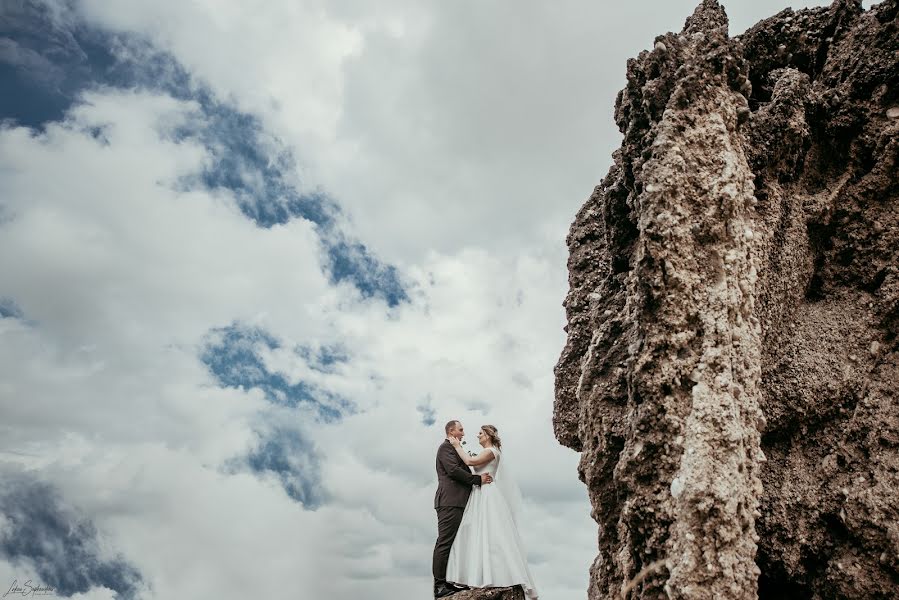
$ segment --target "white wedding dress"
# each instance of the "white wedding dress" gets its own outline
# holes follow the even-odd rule
[[[494,478],[493,483],[473,487],[464,511],[463,517],[449,555],[446,580],[474,587],[503,587],[521,584],[527,598],[532,600],[538,597],[533,578],[528,567],[526,553],[518,529],[518,519],[520,515],[520,493],[510,474],[504,478],[502,466],[502,452],[495,448],[488,448],[495,454],[495,459],[480,467],[472,467],[474,474],[490,473]]]

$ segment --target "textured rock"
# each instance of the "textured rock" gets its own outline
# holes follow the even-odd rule
[[[453,600],[525,600],[524,592],[520,586],[515,587],[495,588],[484,588],[467,590],[454,594],[449,597]]]
[[[560,442],[582,452],[578,473],[587,486],[599,528],[599,553],[591,569],[589,598],[616,598],[626,590],[631,598],[899,598],[899,262],[899,24],[896,0],[887,0],[865,12],[859,3],[841,0],[828,7],[780,13],[729,39],[725,12],[714,0],[705,0],[678,33],[658,36],[653,49],[628,62],[627,87],[619,93],[614,117],[625,137],[608,174],[577,214],[568,237],[570,290],[565,302],[568,339],[556,369],[555,433]]]

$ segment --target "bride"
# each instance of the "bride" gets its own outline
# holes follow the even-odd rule
[[[485,449],[476,456],[471,456],[463,449],[460,441],[454,437],[449,438],[459,455],[473,470],[475,474],[490,473],[493,477],[493,485],[474,486],[464,510],[463,517],[449,555],[446,580],[474,587],[505,587],[521,584],[529,600],[538,598],[533,578],[528,568],[526,554],[518,529],[521,506],[520,491],[509,473],[504,470],[500,439],[496,427],[485,424],[477,434],[479,444]]]

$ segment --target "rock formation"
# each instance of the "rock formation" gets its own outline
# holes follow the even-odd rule
[[[484,588],[468,590],[456,593],[449,597],[453,600],[525,600],[524,592],[520,586],[515,587],[495,588]]]
[[[678,34],[659,35],[652,49],[627,62],[627,86],[618,94],[614,117],[624,137],[611,170],[577,214],[568,236],[570,289],[565,302],[568,339],[556,368],[555,434],[560,442],[582,453],[578,475],[587,486],[599,532],[599,552],[591,569],[589,598],[899,598],[899,164],[899,10],[894,0],[864,10],[858,1],[838,0],[829,7],[781,12],[731,39],[724,10],[715,0],[704,0]]]

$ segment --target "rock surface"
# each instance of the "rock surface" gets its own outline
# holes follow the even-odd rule
[[[899,11],[896,0],[886,0],[868,10],[852,0],[800,11],[785,10],[730,39],[725,12],[715,0],[704,0],[681,31],[657,37],[653,48],[628,62],[626,88],[617,95],[615,119],[625,137],[608,174],[577,214],[568,237],[570,290],[565,302],[568,340],[556,367],[555,433],[560,442],[582,453],[578,476],[587,485],[599,531],[599,553],[591,569],[589,598],[792,598],[899,598],[899,145]]]
[[[447,597],[452,600],[525,600],[524,592],[520,586],[515,587],[495,588],[486,588],[466,590]]]

